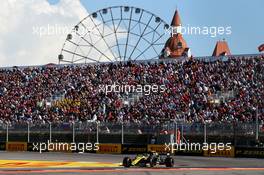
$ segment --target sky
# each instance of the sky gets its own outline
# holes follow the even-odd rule
[[[243,0],[237,1],[223,0],[219,1],[213,0],[79,0],[6,0],[1,2],[0,7],[0,66],[29,65],[35,65],[51,63],[57,63],[57,55],[59,54],[66,37],[66,32],[62,32],[58,34],[41,34],[41,27],[56,26],[65,26],[72,27],[85,17],[93,12],[106,7],[123,5],[124,6],[133,6],[145,9],[155,14],[170,24],[175,9],[178,9],[181,17],[182,25],[185,27],[191,26],[203,28],[222,27],[226,29],[228,26],[231,32],[227,33],[214,35],[210,34],[186,34],[184,37],[194,56],[206,56],[212,54],[215,44],[219,40],[225,39],[228,43],[232,54],[247,54],[258,53],[257,48],[260,44],[264,43],[264,24],[261,20],[263,17],[264,0]]]

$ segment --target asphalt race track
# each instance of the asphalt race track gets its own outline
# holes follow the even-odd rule
[[[169,169],[164,167],[148,168],[124,168],[119,165],[125,155],[94,154],[64,153],[46,153],[22,152],[0,152],[0,174],[41,174],[45,175],[50,174],[78,174],[115,175],[119,175],[123,174],[130,175],[155,175],[160,174],[164,175],[175,174],[202,174],[227,174],[225,175],[233,174],[248,174],[252,175],[257,174],[264,174],[264,159],[242,158],[233,158],[211,157],[176,156],[174,157],[175,161],[175,167]],[[135,155],[129,155],[133,157]]]

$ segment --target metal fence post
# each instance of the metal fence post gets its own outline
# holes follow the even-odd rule
[[[73,133],[72,138],[72,142],[75,143],[75,122],[73,122],[72,125],[72,135]]]
[[[124,125],[123,127],[124,123],[122,121],[121,130],[121,143],[124,144]]]
[[[96,124],[96,143],[99,143],[99,125],[98,127],[99,123],[97,121]]]
[[[259,125],[258,112],[258,107],[256,110],[256,137],[255,135],[256,138],[257,143],[259,139]]]
[[[204,125],[204,143],[207,143],[207,126],[205,122]]]
[[[87,137],[88,141],[86,142],[90,142],[90,134],[89,129],[85,129],[87,130]],[[88,120],[86,123],[86,128],[90,128],[89,125]]]
[[[181,130],[181,142],[182,144],[184,140],[183,139],[183,123],[182,121]]]
[[[29,144],[30,140],[30,130],[29,121],[27,124],[27,141]]]
[[[51,143],[52,141],[52,126],[50,121],[49,123],[49,139]]]
[[[178,130],[177,121],[175,121],[175,143],[177,143],[178,135]]]
[[[233,125],[233,138],[234,146],[236,146],[236,124],[234,120]]]
[[[6,142],[10,141],[9,140],[8,135],[9,137],[9,127],[7,123],[6,128]]]

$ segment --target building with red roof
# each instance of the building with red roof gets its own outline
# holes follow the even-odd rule
[[[223,41],[219,41],[217,42],[213,52],[212,56],[220,56],[231,55],[231,54],[228,44],[224,39]]]
[[[161,58],[172,58],[187,57],[185,56],[189,57],[191,56],[190,49],[187,45],[187,44],[181,32],[182,23],[181,22],[180,16],[178,10],[176,10],[171,23],[171,37],[166,41]]]

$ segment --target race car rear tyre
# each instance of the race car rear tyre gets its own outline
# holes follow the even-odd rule
[[[150,168],[151,167],[152,167],[156,166],[156,162],[157,162],[155,158],[154,159],[153,157],[149,159]]]
[[[128,168],[132,165],[132,161],[129,157],[125,157],[123,160],[123,166]]]
[[[174,159],[171,157],[167,157],[165,160],[165,166],[168,167],[173,167],[174,165]]]

